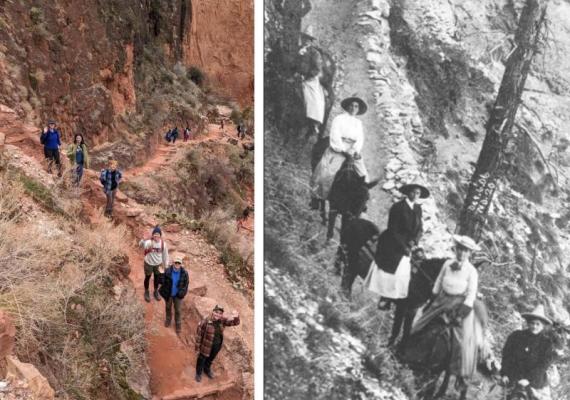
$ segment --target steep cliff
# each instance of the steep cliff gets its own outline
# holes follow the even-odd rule
[[[205,2],[148,0],[125,3],[117,0],[92,2],[70,1],[39,2],[2,0],[0,4],[0,102],[16,110],[20,118],[39,126],[49,118],[55,118],[67,139],[74,132],[84,132],[92,145],[136,135],[144,135],[171,123],[196,125],[199,121],[200,110],[208,101],[191,79],[190,66],[196,66],[205,72],[207,83],[243,106],[252,104],[252,2],[240,0],[225,2],[216,6]],[[223,39],[227,32],[232,40]]]

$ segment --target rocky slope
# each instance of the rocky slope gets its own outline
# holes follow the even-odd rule
[[[434,196],[423,205],[425,233],[421,243],[432,256],[450,254],[450,241],[484,135],[489,106],[494,100],[504,68],[504,60],[512,49],[512,38],[523,2],[490,0],[485,2],[457,1],[355,1],[333,8],[328,2],[315,0],[303,24],[312,26],[320,46],[331,54],[337,64],[335,87],[337,99],[357,93],[369,103],[369,111],[363,118],[366,141],[364,156],[371,175],[382,177],[381,185],[373,191],[368,214],[382,228],[386,225],[387,211],[401,183],[415,179],[425,182]],[[567,112],[570,100],[567,76],[570,61],[565,50],[570,46],[568,19],[570,4],[564,1],[555,1],[550,4],[548,33],[540,54],[536,57],[517,118],[516,139],[507,149],[505,176],[496,195],[483,239],[485,250],[483,256],[492,260],[482,268],[480,289],[491,312],[491,340],[497,355],[507,333],[519,327],[522,321],[519,314],[538,302],[546,304],[550,314],[563,323],[569,323],[568,262],[564,257],[569,241],[567,199],[568,153]],[[317,224],[317,216],[307,213],[310,144],[299,143],[283,154],[269,149],[284,147],[280,139],[291,132],[274,130],[273,103],[269,102],[266,112],[268,142],[265,149],[277,159],[266,167],[266,185],[272,188],[268,195],[267,251],[272,266],[302,286],[313,301],[326,303],[323,293],[333,293],[340,282],[331,273],[335,247],[323,247],[324,231]],[[366,307],[373,299],[359,294],[348,310],[341,298],[333,302],[336,330],[341,334],[349,329],[375,353],[379,341],[386,340],[388,317],[368,315],[358,317],[356,322],[380,332],[380,338],[367,336],[366,329],[354,331],[352,311]],[[285,323],[288,343],[306,342],[310,338],[294,328],[296,317],[286,316],[287,308],[272,299],[265,313]],[[269,3],[266,11],[268,26],[266,53],[270,74],[277,70],[271,64],[271,50],[279,41],[281,17]],[[299,356],[295,345],[266,343],[266,351],[276,353],[289,348],[291,360]],[[492,398],[484,379],[476,385],[481,393],[469,392],[469,398]],[[399,372],[394,377],[370,368],[384,382],[405,382]],[[282,262],[278,247],[296,250],[289,263]],[[280,286],[266,281],[266,291],[285,297],[293,293],[279,294]],[[331,314],[330,306],[311,314],[317,320]],[[570,382],[564,379],[557,389],[558,396],[565,396]],[[279,378],[292,380],[298,385],[305,384],[300,374]],[[279,224],[297,228],[293,236],[279,228]],[[277,84],[268,79],[265,92],[276,90]],[[325,398],[326,384],[322,383],[314,389]],[[567,377],[567,362],[561,361],[559,365]],[[334,105],[331,118],[340,112],[340,106]],[[265,326],[271,332],[275,323]]]
[[[170,123],[197,125],[204,100],[200,92],[190,80],[190,66],[197,66],[220,92],[243,106],[252,105],[252,29],[252,1],[236,0],[215,8],[197,1],[165,2],[149,0],[125,4],[119,1],[97,1],[88,3],[57,1],[39,4],[29,1],[2,1],[0,8],[0,102],[14,109],[26,121],[41,127],[49,117],[56,119],[66,138],[77,132],[84,132],[92,145],[133,136],[139,140]],[[231,29],[231,40],[217,40]]]

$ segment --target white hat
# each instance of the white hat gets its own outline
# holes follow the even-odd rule
[[[457,243],[466,248],[473,251],[479,251],[482,249],[481,248],[472,238],[468,236],[458,235],[453,235],[453,238]]]
[[[174,263],[178,263],[182,264],[183,262],[183,258],[180,256],[176,256],[174,259]]]
[[[548,324],[552,324],[552,322],[550,319],[546,317],[543,305],[539,305],[530,313],[524,313],[520,315],[527,320],[532,319],[538,319]]]

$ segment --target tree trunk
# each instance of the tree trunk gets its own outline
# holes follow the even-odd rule
[[[489,210],[496,186],[496,181],[500,177],[503,151],[505,145],[511,137],[512,129],[525,84],[526,79],[530,69],[533,57],[537,49],[545,19],[547,0],[527,0],[521,14],[515,38],[515,46],[508,59],[498,95],[486,127],[486,134],[474,173],[471,179],[467,196],[461,213],[459,227],[459,234],[471,236],[478,241]]]

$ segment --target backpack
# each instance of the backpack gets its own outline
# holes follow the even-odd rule
[[[144,254],[145,256],[154,250],[152,244],[151,247],[147,249],[144,249]],[[164,241],[165,240],[161,239],[161,252],[165,251],[164,250]]]
[[[169,130],[166,134],[165,137],[165,139],[167,142],[171,142],[172,136],[172,131]]]

